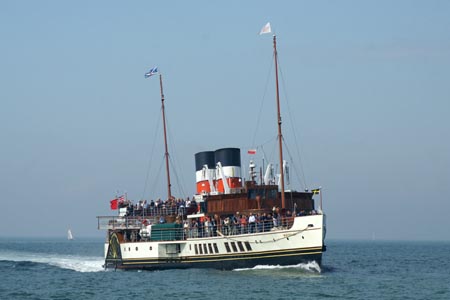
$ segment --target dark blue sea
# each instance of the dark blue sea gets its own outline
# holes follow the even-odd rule
[[[322,268],[313,262],[306,264],[286,267],[272,266],[259,266],[253,269],[226,271],[197,269],[158,271],[154,272],[142,271],[104,271],[102,267],[103,239],[79,239],[72,241],[60,239],[14,239],[0,238],[0,299],[247,299],[425,299],[450,299],[450,242],[333,241],[327,241],[328,250],[324,255]]]

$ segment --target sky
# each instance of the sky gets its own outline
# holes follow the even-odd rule
[[[161,128],[159,83],[157,75],[144,80],[144,72],[157,65],[163,77],[174,193],[179,198],[195,194],[194,153],[226,147],[241,147],[243,176],[247,176],[249,159],[254,159],[258,166],[277,159],[273,144],[276,138],[275,86],[271,35],[257,35],[269,20],[276,34],[280,67],[281,109],[287,158],[293,168],[290,189],[323,187],[323,210],[327,215],[327,239],[450,240],[450,2],[446,1],[263,1],[6,1],[0,1],[0,184],[2,211],[0,237],[64,237],[69,227],[77,237],[104,236],[104,232],[97,230],[97,216],[113,215],[108,202],[120,192],[132,200],[165,198],[166,193]],[[249,148],[258,148],[258,153],[250,158],[246,153]]]

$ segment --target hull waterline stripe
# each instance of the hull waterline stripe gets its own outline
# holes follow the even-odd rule
[[[197,258],[213,258],[218,257],[216,258],[227,257],[236,257],[236,254],[240,256],[248,256],[252,257],[252,256],[264,254],[289,253],[295,251],[297,255],[300,251],[303,252],[308,251],[321,250],[323,247],[311,247],[307,248],[298,248],[281,250],[265,251],[243,252],[239,252],[229,253],[220,255],[212,255],[210,254],[194,256],[163,257],[157,258],[147,258],[150,260],[156,260],[177,259],[181,259],[183,258],[186,259],[199,257]],[[147,259],[145,258],[124,258],[123,261],[127,261],[140,260]]]
[[[174,261],[164,262],[166,261],[150,262],[145,261],[139,262],[123,262],[123,265],[154,264],[166,264],[181,263],[179,264],[186,263],[195,263],[216,262],[226,261],[241,260],[250,260],[259,259],[280,257],[293,256],[301,256],[319,254],[323,253],[321,252],[308,252],[310,253],[295,254],[275,255],[265,256],[261,256],[249,258],[241,257],[243,258],[234,258],[214,259],[210,259],[188,260]]]
[[[191,257],[181,258],[168,257],[163,259],[126,259],[121,262],[125,265],[140,264],[159,264],[182,263],[193,263],[210,262],[214,262],[236,260],[251,260],[265,258],[270,258],[292,256],[301,256],[318,254],[322,254],[322,251],[316,251],[322,249],[320,248],[314,248],[309,250],[315,250],[315,251],[299,253],[300,252],[291,253],[275,252],[267,252],[267,255],[250,255],[253,253],[244,253],[238,256],[228,255],[225,257],[216,259],[210,256],[206,256],[195,258]],[[220,257],[219,255],[214,257]]]

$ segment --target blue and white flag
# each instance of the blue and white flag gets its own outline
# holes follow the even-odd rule
[[[159,68],[155,67],[151,69],[146,73],[145,74],[145,78],[148,78],[157,73],[158,73],[158,69]]]

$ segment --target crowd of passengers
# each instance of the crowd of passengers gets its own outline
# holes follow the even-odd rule
[[[222,218],[217,215],[212,216],[207,216],[200,218],[196,218],[185,220],[183,224],[184,232],[185,236],[191,238],[216,236],[220,234],[225,235],[235,235],[270,231],[273,227],[288,226],[292,224],[292,214],[286,214],[286,217],[281,218],[281,215],[276,213],[270,214],[263,213],[261,214],[255,214],[251,213],[248,215],[237,212],[236,214]]]
[[[188,196],[187,199],[175,198],[163,201],[159,199],[155,201],[140,200],[138,203],[134,204],[129,200],[123,202],[119,204],[119,208],[126,208],[126,216],[179,216],[188,215],[200,211],[199,205],[193,197],[191,201]],[[286,210],[286,217],[307,215],[312,214],[316,214],[316,210],[308,211],[303,210],[293,214],[290,210]],[[274,216],[267,216],[259,215],[255,216],[258,220],[263,219],[263,223],[266,219]],[[243,217],[237,212],[236,216],[229,216],[232,218],[240,220]],[[273,208],[273,215],[280,215],[279,211],[275,210],[280,208]],[[244,219],[251,217],[244,215]],[[225,222],[225,218],[221,221]],[[234,219],[230,223],[234,223]],[[275,225],[276,227],[281,225]],[[275,220],[273,223],[276,224]]]
[[[160,199],[156,200],[157,201],[152,200],[148,202],[147,200],[140,200],[138,203],[134,204],[129,200],[123,202],[119,204],[119,208],[126,208],[126,216],[148,216],[171,215],[182,215],[187,214],[190,212],[196,212],[198,208],[198,205],[193,197],[191,201],[189,197],[186,199],[178,198],[174,198],[164,201]]]
[[[192,238],[210,237],[222,235],[235,235],[270,231],[274,228],[287,227],[291,226],[294,220],[294,216],[316,214],[316,211],[307,212],[303,211],[297,214],[293,214],[288,209],[283,217],[279,212],[279,208],[274,208],[272,213],[255,214],[251,213],[249,215],[237,213],[223,218],[216,214],[213,216],[207,216],[183,220],[181,216],[176,217],[175,223],[180,224],[181,229],[166,229],[176,236],[181,239]],[[132,241],[141,241],[145,240],[139,233],[139,231],[132,231],[130,236],[124,237]],[[142,220],[140,216],[137,217],[141,220],[143,227],[144,228],[153,223],[147,219]],[[159,224],[166,223],[165,217],[161,215],[157,219]]]
[[[271,231],[272,228],[287,227],[291,227],[295,216],[296,215],[316,214],[315,210],[308,213],[304,211],[294,215],[290,210],[287,210],[285,215],[281,215],[279,208],[274,208],[273,213],[251,213],[247,215],[237,212],[236,214],[222,218],[216,214],[213,216],[207,216],[199,218],[188,219],[183,222],[184,233],[186,237],[192,238],[203,237],[207,237],[220,235],[233,235]]]
[[[141,220],[144,226],[151,225],[150,219],[145,219],[145,216],[152,216],[154,220],[161,224],[166,223],[166,216],[176,216],[175,223],[180,224],[183,229],[183,238],[189,238],[208,237],[222,235],[234,235],[251,233],[266,232],[278,227],[291,227],[294,216],[317,214],[316,210],[308,211],[303,210],[298,212],[286,210],[284,214],[280,214],[280,208],[274,207],[271,213],[256,213],[242,214],[238,212],[232,215],[224,216],[217,215],[186,219],[183,220],[183,216],[198,212],[199,207],[194,198],[192,200],[188,199],[173,199],[163,201],[159,199],[155,201],[142,200],[135,204],[128,200],[121,203],[119,207],[126,208],[126,216],[135,217]],[[135,240],[141,240],[139,234]]]
[[[177,231],[182,231],[182,239],[191,238],[209,237],[221,235],[233,235],[271,231],[272,228],[289,227],[293,224],[294,216],[288,209],[285,215],[281,215],[278,208],[274,208],[273,213],[267,213],[256,214],[250,213],[249,215],[237,213],[226,217],[221,217],[216,214],[213,216],[207,216],[182,220],[181,216],[176,217],[175,223],[180,224],[181,229],[167,229],[177,235]],[[164,216],[157,218],[159,224],[164,224],[166,221]],[[152,224],[150,220],[144,219],[142,223],[144,227]],[[306,212],[304,211],[296,215],[316,214],[316,211]],[[139,236],[136,240],[140,240]]]

